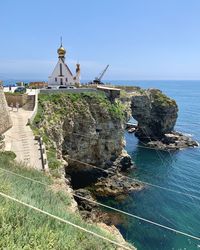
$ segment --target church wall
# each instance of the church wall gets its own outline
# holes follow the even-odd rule
[[[49,78],[49,82],[48,80],[49,85],[56,85],[60,86],[61,84],[60,79],[62,78],[63,85],[67,85],[74,84],[74,82],[73,75],[72,77],[66,66],[60,58],[52,74]],[[63,77],[58,76],[60,75],[60,64],[62,64],[62,73]],[[57,78],[57,81],[55,81],[55,78]],[[67,77],[67,82],[66,80]]]

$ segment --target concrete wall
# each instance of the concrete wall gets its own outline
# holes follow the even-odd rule
[[[6,100],[8,104],[8,106],[11,106],[11,102],[15,108],[16,107],[16,103],[20,104],[19,105],[19,107],[21,107],[25,105],[27,101],[28,97],[28,95],[26,94],[15,94],[17,95],[7,92],[5,94]]]
[[[64,92],[71,93],[78,93],[93,92],[97,92],[97,90],[92,88],[91,89],[89,88],[83,88],[71,89],[65,88],[67,89],[44,89],[40,90],[40,93],[46,93],[44,94],[50,93],[48,94],[55,93],[60,93]]]
[[[8,129],[12,127],[12,123],[9,112],[6,100],[2,87],[0,85],[0,135],[7,131]]]
[[[39,90],[37,90],[34,96],[32,97],[34,97],[34,101],[33,112],[31,116],[28,121],[29,125],[30,124],[32,123],[34,119],[37,114],[38,108],[38,96]]]
[[[112,88],[108,87],[104,86],[106,87],[97,86],[97,88],[98,92],[102,92],[105,93],[108,98],[111,102],[114,102],[116,98],[119,98],[120,96],[120,89]]]

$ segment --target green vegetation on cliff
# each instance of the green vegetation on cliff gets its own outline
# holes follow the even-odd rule
[[[123,105],[122,105],[118,102],[112,103],[108,100],[104,94],[96,93],[57,93],[55,94],[40,94],[39,97],[39,105],[40,109],[37,116],[34,122],[37,123],[38,120],[42,119],[42,110],[45,106],[46,103],[57,105],[57,107],[55,107],[54,111],[56,111],[54,115],[63,115],[68,113],[71,112],[71,108],[69,111],[69,106],[66,105],[72,104],[70,106],[74,112],[83,113],[86,111],[87,103],[93,103],[96,107],[98,109],[106,109],[111,117],[115,119],[122,119],[124,118],[124,114]]]
[[[59,250],[61,249],[76,250],[93,249],[117,249],[113,245],[64,223],[59,222],[54,219],[27,208],[22,205],[4,198],[0,196],[0,249],[27,249],[25,250],[38,249],[42,250],[49,249]],[[71,199],[67,194],[58,187],[58,182],[55,189],[54,181],[51,177],[47,176],[43,173],[35,170],[28,169],[14,162],[15,155],[11,152],[1,153],[0,154],[0,167],[30,178],[38,180],[49,185],[50,186],[45,186],[0,170],[0,191],[31,205],[39,208],[97,233],[111,239],[115,238],[110,233],[94,225],[88,224],[82,220],[78,214],[70,211],[70,207]]]
[[[32,127],[36,135],[41,135],[47,147],[47,157],[50,169],[52,169],[55,173],[55,169],[59,168],[61,164],[57,158],[57,154],[55,144],[51,137],[52,133],[56,133],[55,131],[59,129],[57,126],[62,123],[66,127],[70,126],[70,122],[74,123],[82,122],[86,122],[89,130],[91,122],[92,125],[95,121],[100,124],[106,121],[107,122],[112,121],[115,123],[123,123],[125,119],[124,111],[125,107],[120,101],[116,101],[115,103],[111,103],[104,94],[100,93],[87,93],[65,93],[43,94],[39,94],[39,105],[37,114],[33,122]],[[48,134],[49,127],[51,127],[51,135]]]
[[[163,106],[177,106],[177,105],[175,101],[176,100],[171,99],[160,91],[156,91],[152,96],[153,96],[154,103],[157,105],[162,107]]]

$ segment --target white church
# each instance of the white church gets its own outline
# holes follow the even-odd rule
[[[65,62],[65,57],[66,51],[62,45],[62,41],[61,40],[61,44],[57,51],[58,55],[58,61],[51,75],[48,79],[48,86],[51,87],[65,86],[68,87],[73,86],[76,84],[80,85],[80,64],[77,63],[76,66],[76,75],[73,75],[71,71]]]

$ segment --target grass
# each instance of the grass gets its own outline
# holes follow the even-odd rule
[[[65,249],[90,250],[117,249],[115,246],[100,239],[79,230],[69,225],[66,225],[51,218],[7,199],[0,197],[0,249],[7,249],[11,250],[18,249],[28,250],[35,249],[41,250],[52,249],[56,250]],[[48,212],[79,225],[92,231],[109,238],[114,239],[113,235],[95,225],[88,224],[82,220],[79,214],[70,212],[69,208],[71,200],[64,192],[52,190],[49,186],[45,186],[13,175],[0,170],[0,191],[29,204],[37,207]],[[51,177],[47,176],[41,172],[34,170],[28,169],[14,162],[14,153],[4,153],[0,152],[0,168],[4,168],[30,178],[39,180],[44,183],[51,185],[54,181]]]
[[[119,106],[117,102],[113,104],[108,100],[104,94],[98,93],[58,93],[54,94],[40,94],[39,97],[39,104],[40,108],[39,109],[38,116],[36,116],[36,123],[38,118],[42,119],[41,115],[42,116],[41,110],[44,106],[45,103],[51,103],[55,105],[58,105],[57,113],[62,115],[67,113],[69,111],[66,105],[66,104],[70,102],[73,106],[74,111],[80,112],[85,110],[80,110],[79,108],[81,103],[94,103],[98,105],[98,103],[100,107],[107,108],[107,110],[113,118],[120,119],[124,118],[123,117],[123,110],[121,106]]]
[[[50,148],[47,152],[48,165],[50,169],[55,170],[53,169],[57,169],[62,166],[61,165],[60,161],[57,160],[57,156],[56,149],[52,147],[53,148]]]

